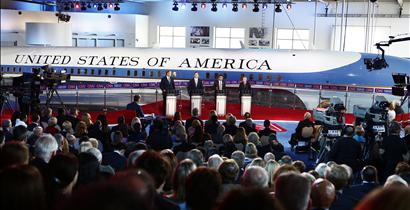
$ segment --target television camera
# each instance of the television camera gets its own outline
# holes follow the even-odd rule
[[[346,109],[342,100],[338,97],[334,97],[330,99],[330,105],[327,109],[319,108],[313,109],[313,116],[317,124],[322,125],[322,128],[319,137],[320,150],[318,154],[316,162],[318,163],[322,162],[326,162],[328,159],[328,154],[330,150],[337,138],[341,136],[343,129],[345,125],[345,118],[344,114]]]

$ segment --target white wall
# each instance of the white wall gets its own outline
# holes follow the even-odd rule
[[[126,14],[115,14],[93,13],[82,13],[77,12],[73,13],[68,13],[71,17],[70,23],[72,28],[72,33],[83,34],[97,34],[96,38],[102,38],[106,37],[113,38],[125,39],[125,47],[136,47],[136,39],[140,40],[137,46],[146,46],[147,34],[146,30],[148,22],[148,16],[144,15]],[[2,9],[0,12],[1,18],[1,42],[12,41],[17,41],[19,45],[25,45],[25,22],[57,23],[57,18],[54,12],[26,11],[22,11],[20,16],[16,10],[6,10]],[[116,35],[113,37],[112,34]],[[109,14],[111,18],[108,17]]]
[[[240,27],[248,29],[250,27],[264,27],[273,28],[273,14],[274,6],[270,5],[263,14],[262,12],[256,13],[252,12],[253,5],[248,4],[248,9],[244,11],[239,4],[239,12],[235,13],[231,11],[232,6],[228,5],[227,9],[222,9],[220,4],[218,4],[218,12],[209,11],[212,5],[208,4],[205,10],[201,9],[199,3],[197,12],[190,11],[191,5],[187,4],[185,11],[180,11],[176,12],[171,10],[172,6],[172,1],[167,2],[162,2],[150,3],[149,40],[150,46],[154,46],[157,41],[157,26],[183,26],[187,27],[194,26],[225,27]],[[318,17],[317,21],[315,45],[313,43],[315,4],[314,2],[296,2],[288,13],[289,19],[284,9],[282,13],[275,13],[275,28],[293,28],[293,24],[296,29],[310,29],[310,49],[325,49],[330,50],[332,45],[332,30],[335,18],[333,17]],[[391,27],[391,35],[409,33],[410,19],[407,15],[407,18],[377,18],[375,22],[375,26],[386,26]],[[387,54],[405,57],[410,57],[410,42],[393,44],[388,50]],[[397,3],[381,2],[376,10],[380,14],[398,14],[398,7]],[[349,14],[366,14],[367,3],[356,2],[349,4]],[[356,25],[363,26],[366,18],[348,18],[348,25]],[[403,14],[410,15],[410,3],[406,2],[404,6]],[[317,12],[323,14],[325,13],[325,4],[318,3]],[[333,2],[329,7],[329,14],[334,13],[336,7]],[[340,13],[341,7],[339,3],[338,13]],[[337,23],[340,24],[340,17]],[[389,39],[386,35],[385,39]],[[376,42],[381,40],[373,40]]]

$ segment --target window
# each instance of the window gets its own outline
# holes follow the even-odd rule
[[[206,80],[207,79],[210,79],[210,73],[208,71],[205,75]]]
[[[116,71],[115,68],[112,72],[112,75],[115,76],[116,75]]]
[[[159,39],[160,47],[167,48],[185,48],[186,46],[186,28],[184,27],[159,27]]]
[[[125,40],[123,39],[117,39],[116,42],[116,47],[125,47]]]
[[[91,75],[94,75],[95,73],[94,69],[91,69]]]
[[[310,32],[309,30],[299,29],[277,29],[276,44],[276,48],[279,49],[309,49]]]
[[[98,69],[98,75],[101,75],[101,71],[102,73],[101,69]]]
[[[77,44],[78,47],[96,47],[97,45],[97,40],[93,38],[94,39],[80,38],[79,37]]]
[[[146,73],[144,69],[142,72],[142,77],[145,77],[146,75]]]
[[[215,28],[214,32],[215,42],[215,48],[241,48],[241,42],[244,43],[245,37],[245,29],[243,28]]]
[[[151,69],[150,74],[151,79],[154,75],[154,73]]]
[[[115,40],[113,39],[97,39],[97,46],[100,47],[114,47],[115,43]]]
[[[130,70],[127,70],[127,76],[130,76]]]
[[[157,73],[157,77],[160,78],[161,78],[161,71],[158,71]]]
[[[108,70],[106,68],[104,74],[106,77],[108,74]]]
[[[134,72],[134,77],[138,76],[138,71],[136,69]]]

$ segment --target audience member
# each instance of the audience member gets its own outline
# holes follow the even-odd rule
[[[321,178],[317,180],[312,184],[311,194],[310,194],[312,210],[329,210],[330,207],[335,200],[336,198],[336,193],[334,185],[329,181]]]
[[[193,171],[188,177],[186,181],[186,196],[185,196],[187,207],[193,210],[211,210],[215,208],[220,194],[222,185],[222,181],[220,176],[218,172],[214,170],[202,167],[200,167]]]
[[[272,123],[268,120],[265,120],[263,124],[264,128],[265,129],[260,130],[258,133],[260,137],[265,136],[270,136],[271,133],[272,135],[272,133],[276,135],[276,131],[275,131],[270,128],[271,124]]]
[[[247,168],[244,173],[241,180],[241,185],[244,187],[253,187],[264,188],[268,188],[269,177],[266,170],[263,168],[259,166],[251,166]]]
[[[8,142],[1,148],[0,153],[0,170],[4,169],[11,166],[27,165],[29,162],[29,151],[26,145],[22,143],[18,142]]]
[[[269,194],[269,192],[263,189],[257,188],[239,188],[231,191],[228,194],[222,201],[217,210],[253,210],[251,209],[260,210],[281,210],[282,208],[278,202],[273,196]]]
[[[275,192],[275,196],[282,205],[286,210],[306,210],[308,207],[310,196],[311,188],[311,184],[309,180],[299,174],[293,173],[286,173],[281,175],[276,179],[275,184],[274,190]]]

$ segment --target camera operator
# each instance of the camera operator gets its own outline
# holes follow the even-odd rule
[[[30,111],[33,113],[40,113],[40,106],[39,108],[40,101],[39,97],[40,93],[41,80],[40,71],[39,69],[33,68],[32,73],[23,73],[23,76],[16,78],[14,83],[19,84],[15,86],[20,87],[20,89],[14,94],[17,98],[20,110],[20,112],[24,113],[24,114],[28,115]]]

